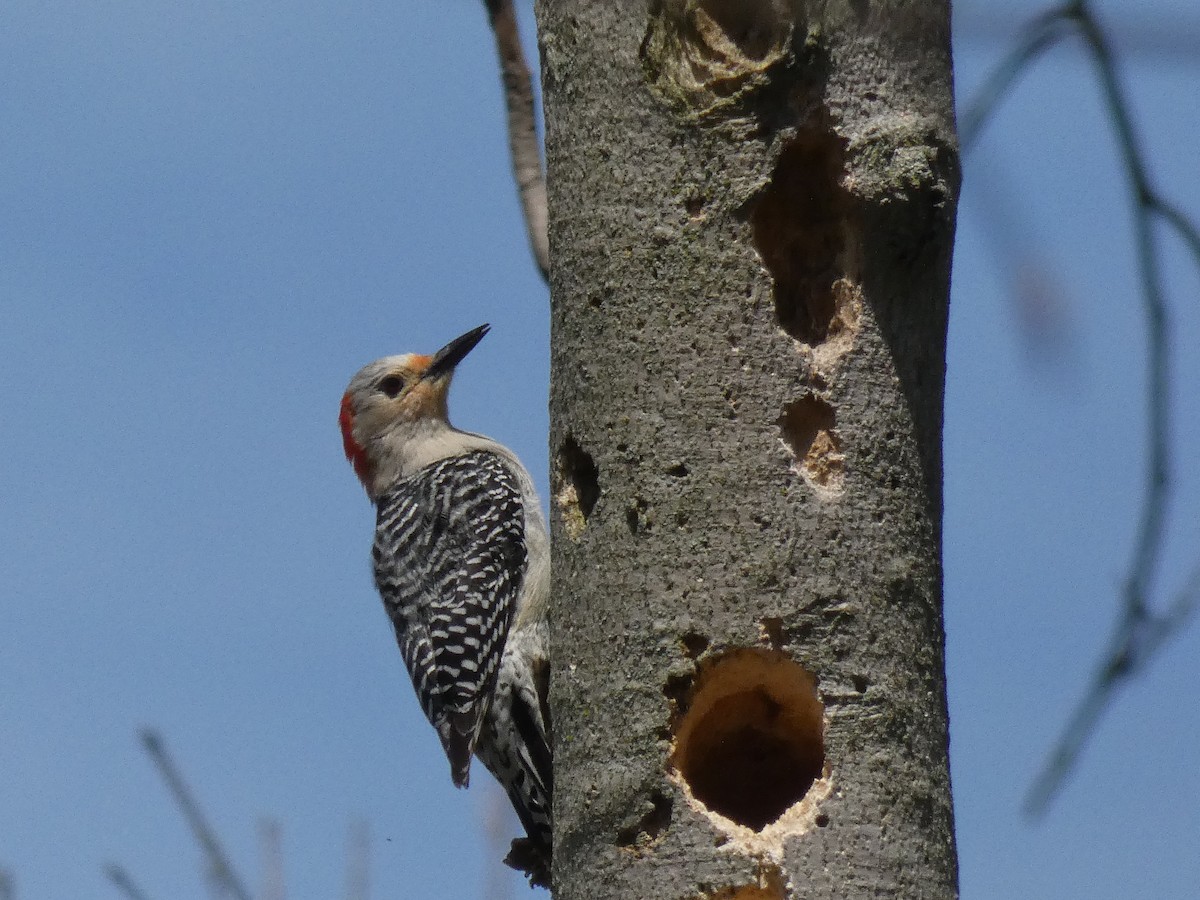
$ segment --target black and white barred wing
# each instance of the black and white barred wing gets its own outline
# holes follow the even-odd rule
[[[439,461],[397,484],[379,499],[374,556],[375,577],[421,706],[437,731],[449,759],[455,785],[467,786],[471,759],[515,609],[525,568],[524,514],[519,483],[500,456],[481,451]]]
[[[528,873],[532,884],[548,886],[552,853],[551,800],[553,771],[550,733],[548,627],[544,620],[528,625],[517,625],[510,636],[501,663],[493,700],[487,711],[477,750],[478,757],[504,787],[528,837],[513,842],[507,863]]]

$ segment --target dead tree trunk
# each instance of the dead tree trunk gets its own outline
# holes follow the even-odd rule
[[[949,273],[958,182],[947,0],[653,0],[649,4],[540,0],[552,259],[554,524],[555,884],[558,898],[950,898],[956,894],[941,617],[941,428]]]

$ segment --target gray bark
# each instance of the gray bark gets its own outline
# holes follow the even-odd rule
[[[552,422],[554,563],[555,895],[560,898],[948,898],[956,894],[941,617],[941,424],[949,273],[958,177],[946,0],[655,0],[648,4],[540,0],[552,267]]]

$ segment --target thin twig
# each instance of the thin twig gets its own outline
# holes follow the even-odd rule
[[[1169,496],[1171,415],[1169,403],[1172,371],[1168,335],[1168,316],[1157,244],[1153,228],[1154,218],[1159,216],[1184,238],[1200,266],[1200,233],[1179,209],[1164,201],[1153,189],[1126,98],[1120,84],[1111,45],[1086,0],[1074,0],[1039,17],[1027,31],[1027,39],[1001,66],[986,86],[981,98],[964,119],[971,139],[1022,70],[1042,51],[1065,36],[1064,25],[1081,36],[1095,64],[1131,189],[1134,208],[1136,252],[1141,283],[1142,307],[1147,329],[1147,461],[1143,503],[1135,535],[1134,550],[1121,593],[1122,609],[1113,637],[1089,688],[1027,796],[1026,812],[1039,815],[1061,787],[1110,702],[1116,687],[1141,669],[1161,646],[1186,620],[1195,600],[1179,601],[1179,614],[1153,614],[1148,600],[1161,564]]]
[[[1164,534],[1169,476],[1169,393],[1171,368],[1167,338],[1168,319],[1153,228],[1154,194],[1126,101],[1117,78],[1115,59],[1104,35],[1085,2],[1075,0],[1068,8],[1096,62],[1106,104],[1117,135],[1119,149],[1130,181],[1133,198],[1138,262],[1142,284],[1143,311],[1148,329],[1148,467],[1146,475],[1146,493],[1135,546],[1124,590],[1127,618],[1140,621],[1148,616],[1147,595],[1161,555]]]
[[[370,848],[370,834],[368,825],[364,820],[351,825],[348,842],[346,891],[346,900],[369,900]]]
[[[484,0],[496,42],[505,94],[510,148],[513,170],[526,223],[530,247],[536,264],[544,280],[549,279],[549,262],[547,198],[536,125],[532,76],[521,45],[519,30],[512,0]]]
[[[1031,22],[1023,31],[1022,39],[997,67],[959,118],[958,127],[960,144],[964,152],[970,149],[981,134],[983,127],[992,116],[999,103],[1007,96],[1017,78],[1044,52],[1070,33],[1069,17],[1064,9],[1055,9],[1043,14]]]
[[[1154,196],[1154,205],[1155,211],[1167,224],[1171,226],[1183,240],[1192,254],[1197,268],[1200,268],[1200,229],[1174,204],[1156,194]]]
[[[1135,534],[1134,549],[1122,590],[1122,610],[1108,648],[1092,680],[1091,685],[1026,797],[1025,811],[1034,817],[1043,813],[1076,763],[1083,748],[1109,704],[1117,686],[1141,669],[1148,659],[1147,630],[1156,622],[1149,609],[1148,596],[1160,563],[1165,531],[1169,481],[1169,448],[1171,368],[1167,338],[1167,314],[1152,220],[1152,194],[1144,158],[1116,72],[1115,59],[1102,31],[1084,0],[1073,0],[1061,10],[1073,21],[1095,62],[1103,94],[1130,184],[1134,210],[1135,243],[1140,276],[1143,312],[1147,329],[1147,465],[1142,509]]]
[[[284,870],[281,827],[278,821],[271,819],[262,819],[259,824],[260,851],[262,860],[263,873],[262,900],[286,900],[286,892],[284,884]]]
[[[208,861],[210,876],[216,884],[239,900],[250,900],[250,895],[236,874],[214,831],[205,819],[178,770],[169,756],[160,736],[150,728],[141,732],[142,743],[158,768],[190,826]]]
[[[511,880],[505,867],[498,865],[498,860],[504,859],[510,848],[510,818],[508,812],[509,807],[505,794],[493,783],[487,786],[488,790],[482,793],[479,802],[483,804],[483,813],[482,818],[487,858],[486,865],[488,874],[484,896],[492,900],[509,900],[511,896]]]
[[[1156,14],[1153,6],[1127,3],[1120,6],[1122,27],[1111,36],[1123,58],[1150,57],[1157,63],[1167,59],[1193,65],[1196,59],[1196,49],[1200,44],[1200,20],[1193,15],[1180,15],[1183,9],[1176,9],[1171,16]],[[964,3],[954,10],[955,43],[971,42],[992,47],[1005,45],[1026,29],[1014,20],[1012,9],[1008,4]]]
[[[148,896],[135,884],[129,874],[122,866],[115,864],[108,864],[104,870],[106,875],[112,884],[130,900],[148,900]]]
[[[962,145],[969,146],[1019,76],[1041,53],[1070,33],[1079,35],[1094,62],[1131,190],[1143,314],[1147,329],[1147,461],[1143,502],[1135,534],[1133,552],[1121,591],[1122,610],[1107,649],[1084,696],[1027,795],[1025,809],[1031,816],[1041,814],[1069,775],[1120,684],[1141,670],[1165,642],[1183,627],[1200,603],[1200,568],[1165,613],[1153,611],[1149,599],[1161,566],[1170,490],[1171,376],[1168,314],[1154,223],[1158,217],[1182,238],[1200,269],[1200,228],[1153,187],[1126,96],[1121,87],[1110,42],[1086,0],[1071,0],[1039,16],[1025,30],[1025,38],[1001,63],[962,118]]]
[[[1160,649],[1167,639],[1177,634],[1200,606],[1200,567],[1198,567],[1166,613],[1146,620],[1146,626],[1140,629],[1119,628],[1093,680],[1092,685],[1071,717],[1060,739],[1029,790],[1025,805],[1026,814],[1037,816],[1041,814],[1056,794],[1073,768],[1121,682],[1133,674]]]

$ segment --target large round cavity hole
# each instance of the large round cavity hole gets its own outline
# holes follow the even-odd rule
[[[823,708],[817,697],[815,677],[780,651],[744,647],[700,664],[688,706],[678,720],[672,761],[694,798],[716,813],[759,832],[804,797],[824,768]]]

